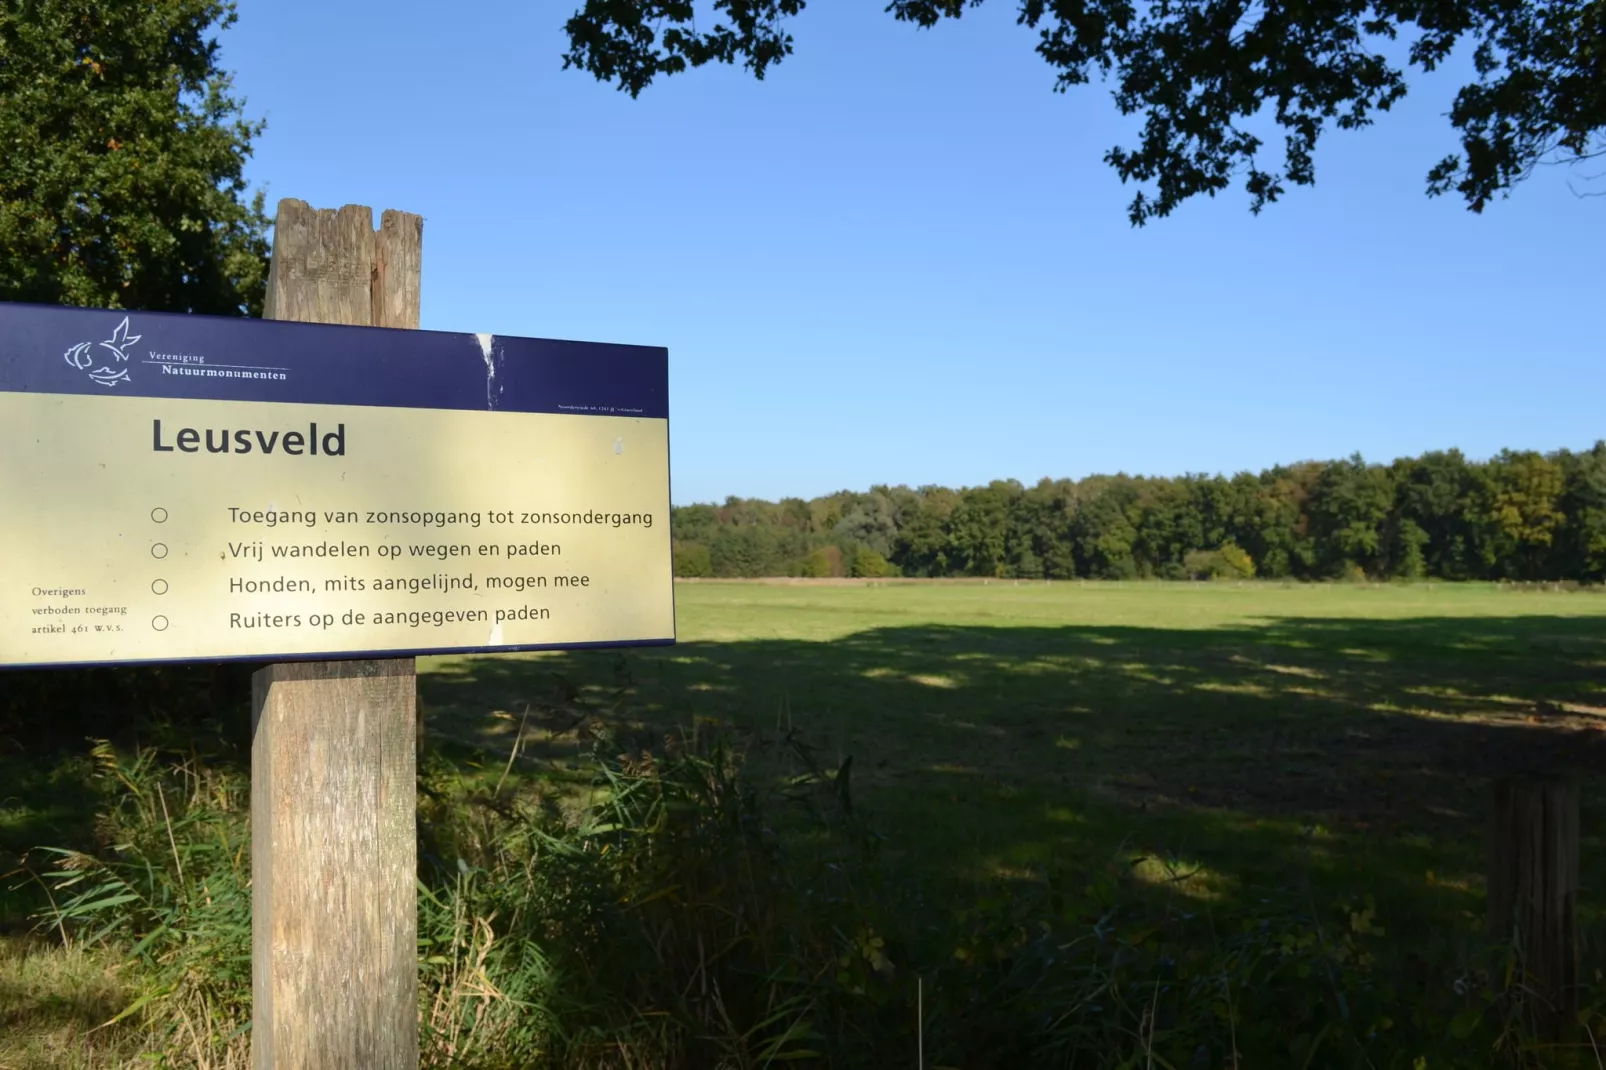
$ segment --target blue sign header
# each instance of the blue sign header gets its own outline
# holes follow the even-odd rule
[[[154,397],[662,418],[668,417],[667,349],[657,347],[191,315],[69,308],[0,303],[0,392]]]

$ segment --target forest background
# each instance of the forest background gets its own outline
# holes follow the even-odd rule
[[[1503,451],[1485,462],[1471,461],[1454,448],[1378,465],[1356,455],[1343,460],[1301,462],[1232,476],[1188,475],[1173,478],[1099,474],[1079,480],[1045,479],[1030,487],[1011,479],[968,488],[886,486],[776,502],[730,497],[722,504],[689,504],[672,510],[675,572],[678,577],[981,577],[1027,579],[1417,579],[1599,582],[1606,577],[1606,440],[1585,451]]]

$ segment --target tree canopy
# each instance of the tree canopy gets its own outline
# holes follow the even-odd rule
[[[1112,147],[1104,157],[1124,181],[1141,186],[1128,208],[1134,226],[1168,214],[1192,196],[1214,195],[1240,181],[1255,213],[1280,197],[1288,186],[1314,183],[1314,151],[1324,130],[1363,128],[1406,95],[1405,65],[1432,72],[1462,47],[1472,54],[1477,79],[1460,88],[1449,116],[1463,149],[1434,163],[1425,175],[1428,195],[1457,194],[1476,213],[1543,163],[1589,159],[1606,153],[1606,0],[1018,0],[1017,22],[1038,32],[1037,54],[1057,73],[1056,89],[1062,92],[1098,77],[1111,82],[1119,111],[1145,118],[1136,148]],[[712,63],[741,65],[759,79],[794,52],[786,21],[802,12],[807,0],[712,0],[713,24],[700,26],[692,0],[586,0],[566,24],[569,45],[563,61],[636,97],[657,78]],[[980,5],[984,0],[889,0],[892,17],[926,29]],[[1280,163],[1266,163],[1266,120],[1276,123],[1283,141]],[[1394,63],[1379,50],[1404,36],[1406,63]]]
[[[0,175],[0,300],[236,315],[259,312],[266,278],[267,226],[261,195],[249,199],[242,171],[262,124],[246,120],[228,74],[220,68],[216,33],[234,21],[234,5],[224,0],[0,0]]]
[[[1503,451],[1486,462],[1472,462],[1453,449],[1374,465],[1356,457],[1326,462],[1303,462],[1235,476],[1134,477],[1123,474],[1041,482],[1030,488],[1010,479],[964,489],[888,487],[773,503],[749,499],[676,507],[671,518],[677,576],[972,576],[1022,579],[1121,578],[1467,579],[1606,582],[1606,441],[1584,452]]]

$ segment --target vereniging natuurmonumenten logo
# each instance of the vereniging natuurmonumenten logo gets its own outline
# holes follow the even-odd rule
[[[130,320],[126,316],[114,331],[110,339],[100,342],[81,342],[66,351],[63,358],[73,368],[86,372],[90,379],[108,388],[129,380],[127,347],[140,340],[141,336],[128,334]],[[96,368],[97,361],[103,362]]]

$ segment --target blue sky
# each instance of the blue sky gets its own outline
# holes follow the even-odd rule
[[[1584,448],[1605,434],[1606,198],[1580,199],[1582,172],[1548,168],[1480,216],[1422,193],[1426,169],[1457,145],[1444,114],[1461,72],[1414,79],[1407,101],[1367,132],[1330,134],[1317,152],[1317,182],[1253,218],[1241,192],[1199,201],[1140,231],[1125,220],[1130,192],[1100,159],[1109,146],[1134,144],[1141,119],[1123,119],[1097,84],[1062,96],[1003,0],[928,33],[892,21],[879,3],[813,4],[793,25],[798,51],[760,84],[736,70],[708,69],[655,84],[638,101],[560,65],[569,3],[241,0],[239,23],[224,35],[224,61],[267,129],[248,174],[270,197],[400,208],[424,215],[423,327],[668,346],[670,351],[674,501],[817,494],[878,483],[972,485],[996,478],[1233,471],[1358,452],[1377,460],[1453,446],[1481,459],[1501,448]]]

